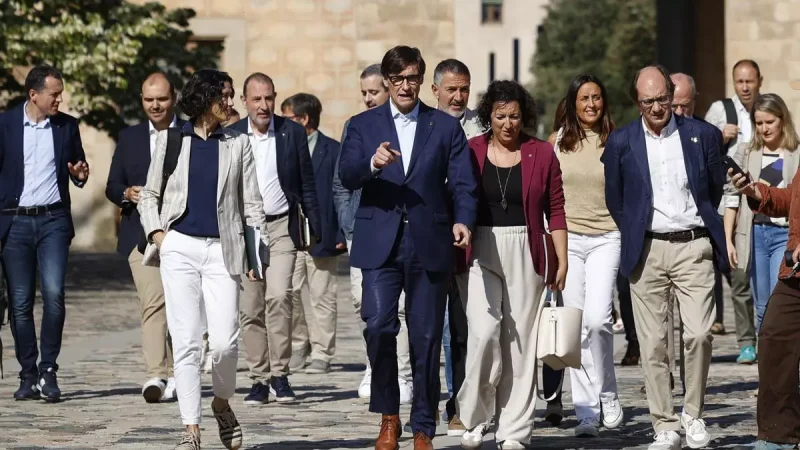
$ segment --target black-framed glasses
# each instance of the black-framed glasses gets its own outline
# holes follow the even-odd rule
[[[401,86],[404,81],[408,82],[409,86],[416,86],[421,84],[424,76],[417,74],[414,75],[405,75],[407,76],[399,75],[389,75],[388,79],[391,84],[395,86]]]
[[[639,104],[646,108],[652,108],[656,102],[663,106],[668,106],[672,98],[668,95],[664,95],[659,97],[653,98],[648,98],[639,100]]]

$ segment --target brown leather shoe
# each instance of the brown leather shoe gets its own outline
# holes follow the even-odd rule
[[[399,450],[398,440],[402,433],[399,415],[382,415],[380,432],[375,445],[375,450]]]
[[[414,450],[433,450],[434,448],[431,440],[425,433],[421,432],[417,432],[414,436]]]

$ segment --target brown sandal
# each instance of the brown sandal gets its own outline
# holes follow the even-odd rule
[[[723,324],[718,322],[717,322],[712,325],[712,326],[710,330],[711,334],[716,335],[724,335],[726,334],[726,330]]]

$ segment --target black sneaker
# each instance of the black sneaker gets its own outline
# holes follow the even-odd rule
[[[276,402],[292,402],[296,400],[296,396],[292,389],[287,377],[283,376],[281,377],[272,377],[270,384],[270,393],[275,396]]]
[[[245,405],[258,406],[268,403],[270,389],[266,386],[260,382],[256,382],[256,383],[252,385],[251,390],[249,395],[245,397],[244,401]]]
[[[37,374],[22,376],[20,378],[20,387],[14,394],[15,400],[19,401],[39,399],[40,397],[40,391],[37,382]]]
[[[41,391],[42,397],[46,402],[56,403],[55,402],[60,402],[61,392],[57,382],[56,371],[52,368],[48,368],[46,371],[40,374],[39,385],[39,390]]]

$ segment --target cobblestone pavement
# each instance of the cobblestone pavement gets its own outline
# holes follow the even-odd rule
[[[140,385],[144,380],[140,346],[138,305],[126,262],[112,255],[75,254],[71,258],[67,297],[67,318],[59,375],[65,401],[54,406],[39,402],[15,402],[11,395],[17,385],[13,343],[7,326],[0,333],[7,346],[3,353],[7,375],[0,383],[0,449],[173,449],[180,431],[177,403],[149,405],[140,396]],[[368,402],[357,397],[356,391],[364,365],[358,325],[349,296],[346,262],[342,261],[339,282],[339,316],[337,350],[332,373],[325,375],[293,374],[291,381],[300,401],[293,405],[268,404],[262,407],[245,407],[241,401],[249,389],[244,360],[240,358],[237,395],[231,402],[244,429],[245,448],[281,450],[296,449],[373,449],[380,417],[368,412]],[[757,386],[756,366],[735,365],[737,351],[733,327],[732,307],[726,308],[726,324],[730,334],[715,339],[713,362],[706,401],[706,419],[715,438],[711,448],[751,448],[756,429],[753,391]],[[572,430],[577,424],[571,409],[569,392],[564,397],[569,416],[559,428],[550,426],[538,418],[532,442],[534,448],[555,449],[580,448],[597,449],[644,448],[653,440],[645,397],[639,392],[643,382],[640,368],[618,367],[616,373],[626,421],[619,429],[601,432],[600,438],[589,440],[573,438]],[[207,407],[211,397],[210,375],[204,375],[205,410],[203,427],[204,449],[220,449],[215,423]],[[434,446],[441,449],[460,449],[458,438],[447,438],[445,426],[441,426]],[[617,362],[621,357],[625,347],[623,335],[616,335]],[[414,448],[407,434],[401,443],[401,448]],[[483,449],[496,449],[493,440],[487,439]],[[401,408],[401,417],[408,418],[409,407]],[[676,409],[683,398],[676,396]]]

